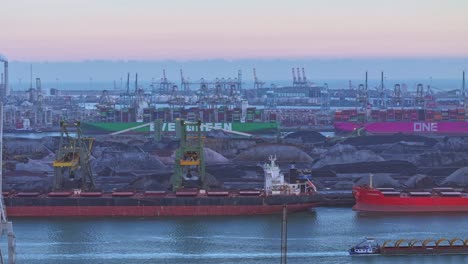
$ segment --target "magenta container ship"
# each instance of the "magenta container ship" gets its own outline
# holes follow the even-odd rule
[[[334,125],[336,131],[347,132],[351,132],[361,128],[365,129],[367,133],[376,134],[393,134],[397,133],[414,134],[454,135],[459,135],[463,136],[468,135],[468,120],[467,116],[468,112],[463,108],[436,110],[420,109],[406,109],[366,110],[362,111],[354,110],[343,110],[335,112],[335,121]]]

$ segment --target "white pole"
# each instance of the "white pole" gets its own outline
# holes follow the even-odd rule
[[[5,223],[7,222],[6,213],[3,202],[3,190],[2,186],[3,182],[3,135],[3,102],[1,97],[0,99],[0,149],[0,200],[1,198],[0,205],[2,222]]]

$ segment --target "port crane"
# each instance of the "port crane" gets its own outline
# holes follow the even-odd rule
[[[260,81],[258,77],[257,78],[256,69],[257,68],[253,68],[254,85],[254,89],[259,89],[264,87],[262,86],[266,83],[261,81]]]
[[[93,138],[87,138],[83,137],[79,122],[67,123],[61,120],[60,125],[61,129],[60,136],[60,142],[55,161],[53,162],[54,172],[54,190],[60,190],[64,188],[65,180],[65,176],[68,176],[70,181],[74,181],[75,177],[81,177],[81,189],[86,190],[91,190],[95,188],[95,184],[91,168],[90,160],[93,141]],[[76,137],[72,137],[68,132],[68,128],[76,128]]]

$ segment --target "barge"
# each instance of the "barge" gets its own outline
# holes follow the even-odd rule
[[[437,240],[431,239],[420,240],[416,239],[406,240],[407,239],[402,239],[394,241],[388,240],[381,245],[373,238],[366,238],[366,239],[350,249],[349,250],[349,254],[353,256],[378,255],[447,255],[468,254],[468,239],[463,240],[459,238],[448,239],[442,238]]]

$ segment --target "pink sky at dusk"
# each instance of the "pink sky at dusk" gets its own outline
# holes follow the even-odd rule
[[[350,1],[340,0],[249,1],[245,0],[229,1],[202,0],[198,1],[104,0],[45,0],[41,1],[27,0],[8,0],[0,5],[1,12],[0,21],[0,52],[11,60],[30,61],[70,61],[93,59],[115,60],[119,59],[146,60],[174,59],[179,60],[223,58],[227,59],[260,58],[357,57],[463,57],[468,55],[468,1],[458,0],[412,0],[377,1],[365,0]]]

